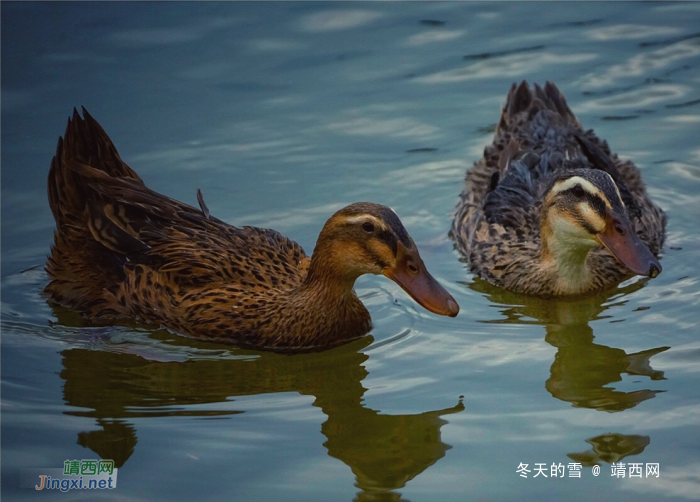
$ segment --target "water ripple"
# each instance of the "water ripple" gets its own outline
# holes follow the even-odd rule
[[[664,26],[636,25],[632,24],[618,24],[590,30],[586,34],[591,40],[603,40],[603,41],[645,38],[653,36],[659,36],[672,35],[681,32],[680,28]]]
[[[663,474],[657,478],[653,477],[631,480],[623,480],[621,487],[623,490],[635,492],[645,496],[651,494],[656,493],[658,498],[679,497],[691,500],[700,500],[700,463],[695,463],[679,465],[669,464],[664,464],[663,469]]]
[[[213,31],[232,27],[245,21],[241,18],[233,17],[212,17],[185,27],[156,27],[140,28],[120,31],[108,35],[107,39],[121,46],[131,48],[140,48],[165,45],[182,44],[200,39],[211,35]]]
[[[627,92],[620,92],[601,98],[588,100],[576,109],[580,112],[592,110],[600,110],[632,108],[637,110],[643,107],[649,107],[656,104],[685,98],[692,92],[692,88],[684,85],[668,84],[657,84],[650,85]]]
[[[355,10],[337,10],[314,13],[301,18],[299,22],[299,30],[307,32],[316,33],[343,30],[365,26],[373,22],[383,16],[378,11],[357,9]]]
[[[548,66],[576,64],[596,59],[599,55],[592,53],[575,53],[564,55],[552,53],[539,53],[533,54],[514,54],[502,57],[490,58],[470,65],[463,68],[442,71],[425,76],[416,78],[416,82],[431,84],[439,84],[461,82],[470,80],[508,77],[519,78],[523,75],[529,74]]]
[[[405,46],[412,47],[421,46],[429,44],[439,43],[457,39],[467,35],[467,30],[432,30],[410,36],[404,43]]]
[[[696,37],[673,44],[666,47],[634,56],[624,63],[614,65],[583,78],[582,86],[587,89],[596,89],[613,85],[620,80],[643,76],[667,67],[673,63],[700,55],[700,38]]]

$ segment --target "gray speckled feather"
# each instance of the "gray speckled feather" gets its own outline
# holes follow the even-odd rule
[[[638,169],[632,162],[620,160],[592,130],[584,131],[557,87],[549,81],[543,88],[537,85],[531,89],[526,82],[511,87],[492,144],[485,148],[484,155],[467,173],[451,230],[456,247],[469,261],[471,269],[495,285],[530,294],[545,295],[555,294],[552,275],[541,267],[541,223],[542,204],[546,194],[556,180],[576,169],[604,171],[612,177],[619,191],[634,231],[655,255],[659,253],[663,243],[666,218],[662,210],[649,199]],[[592,251],[588,258],[592,269],[597,271],[589,289],[594,290],[610,287],[630,274],[607,250],[600,248]]]

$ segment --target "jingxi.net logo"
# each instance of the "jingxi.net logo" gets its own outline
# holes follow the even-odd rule
[[[107,459],[98,460],[94,459],[84,459],[80,460],[65,460],[63,469],[57,468],[35,469],[22,469],[21,474],[21,486],[25,488],[32,488],[36,490],[58,490],[65,492],[72,490],[99,489],[114,489],[117,485],[117,476],[118,470],[114,465],[114,461]]]

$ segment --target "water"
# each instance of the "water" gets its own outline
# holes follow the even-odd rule
[[[53,495],[63,500],[572,500],[684,500],[700,498],[700,356],[698,294],[700,163],[700,44],[698,3],[119,3],[2,3],[2,495],[5,500],[36,500],[36,492],[18,487],[20,469],[61,467],[66,459],[112,458],[120,466],[117,490]],[[276,228],[311,251],[321,226],[334,210],[359,199],[392,205],[416,241],[431,272],[448,288],[463,308],[456,320],[430,315],[383,277],[362,277],[356,288],[373,315],[375,330],[363,340],[323,353],[289,356],[240,350],[140,328],[83,327],[74,312],[51,309],[40,293],[48,280],[42,268],[51,243],[54,223],[46,201],[45,180],[58,137],[72,108],[83,105],[101,122],[128,163],[156,190],[194,205],[198,186],[213,214],[227,222]],[[670,216],[661,276],[653,280],[633,279],[602,295],[578,301],[541,301],[494,289],[470,275],[446,237],[464,173],[491,139],[508,87],[519,80],[557,83],[581,121],[642,169],[650,194]],[[659,478],[611,477],[611,463],[659,463]],[[582,463],[581,478],[533,478],[535,463],[568,465]],[[517,474],[519,463],[529,464],[528,479]]]

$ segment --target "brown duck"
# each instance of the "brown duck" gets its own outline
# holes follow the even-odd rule
[[[471,269],[492,284],[520,293],[544,296],[576,295],[606,289],[635,274],[656,277],[662,270],[655,256],[662,250],[667,216],[649,198],[637,167],[632,162],[620,160],[592,130],[584,131],[557,87],[551,83],[531,89],[525,81],[510,88],[492,144],[485,149],[484,156],[467,172],[465,188],[461,194],[451,232],[457,248],[468,259]]]
[[[250,227],[236,228],[210,215],[198,191],[200,210],[150,190],[120,156],[102,127],[83,109],[84,119],[75,110],[51,164],[48,180],[49,203],[58,227],[46,268],[51,280],[45,290],[54,302],[80,312],[89,322],[103,324],[136,322],[168,327],[178,332],[207,339],[260,348],[307,349],[332,346],[362,336],[372,328],[369,313],[352,289],[356,279],[365,273],[382,274],[396,282],[424,308],[441,315],[456,316],[460,308],[452,297],[427,271],[415,245],[396,214],[388,207],[366,202],[352,204],[336,212],[324,225],[311,258],[307,257],[301,246],[273,230]]]

